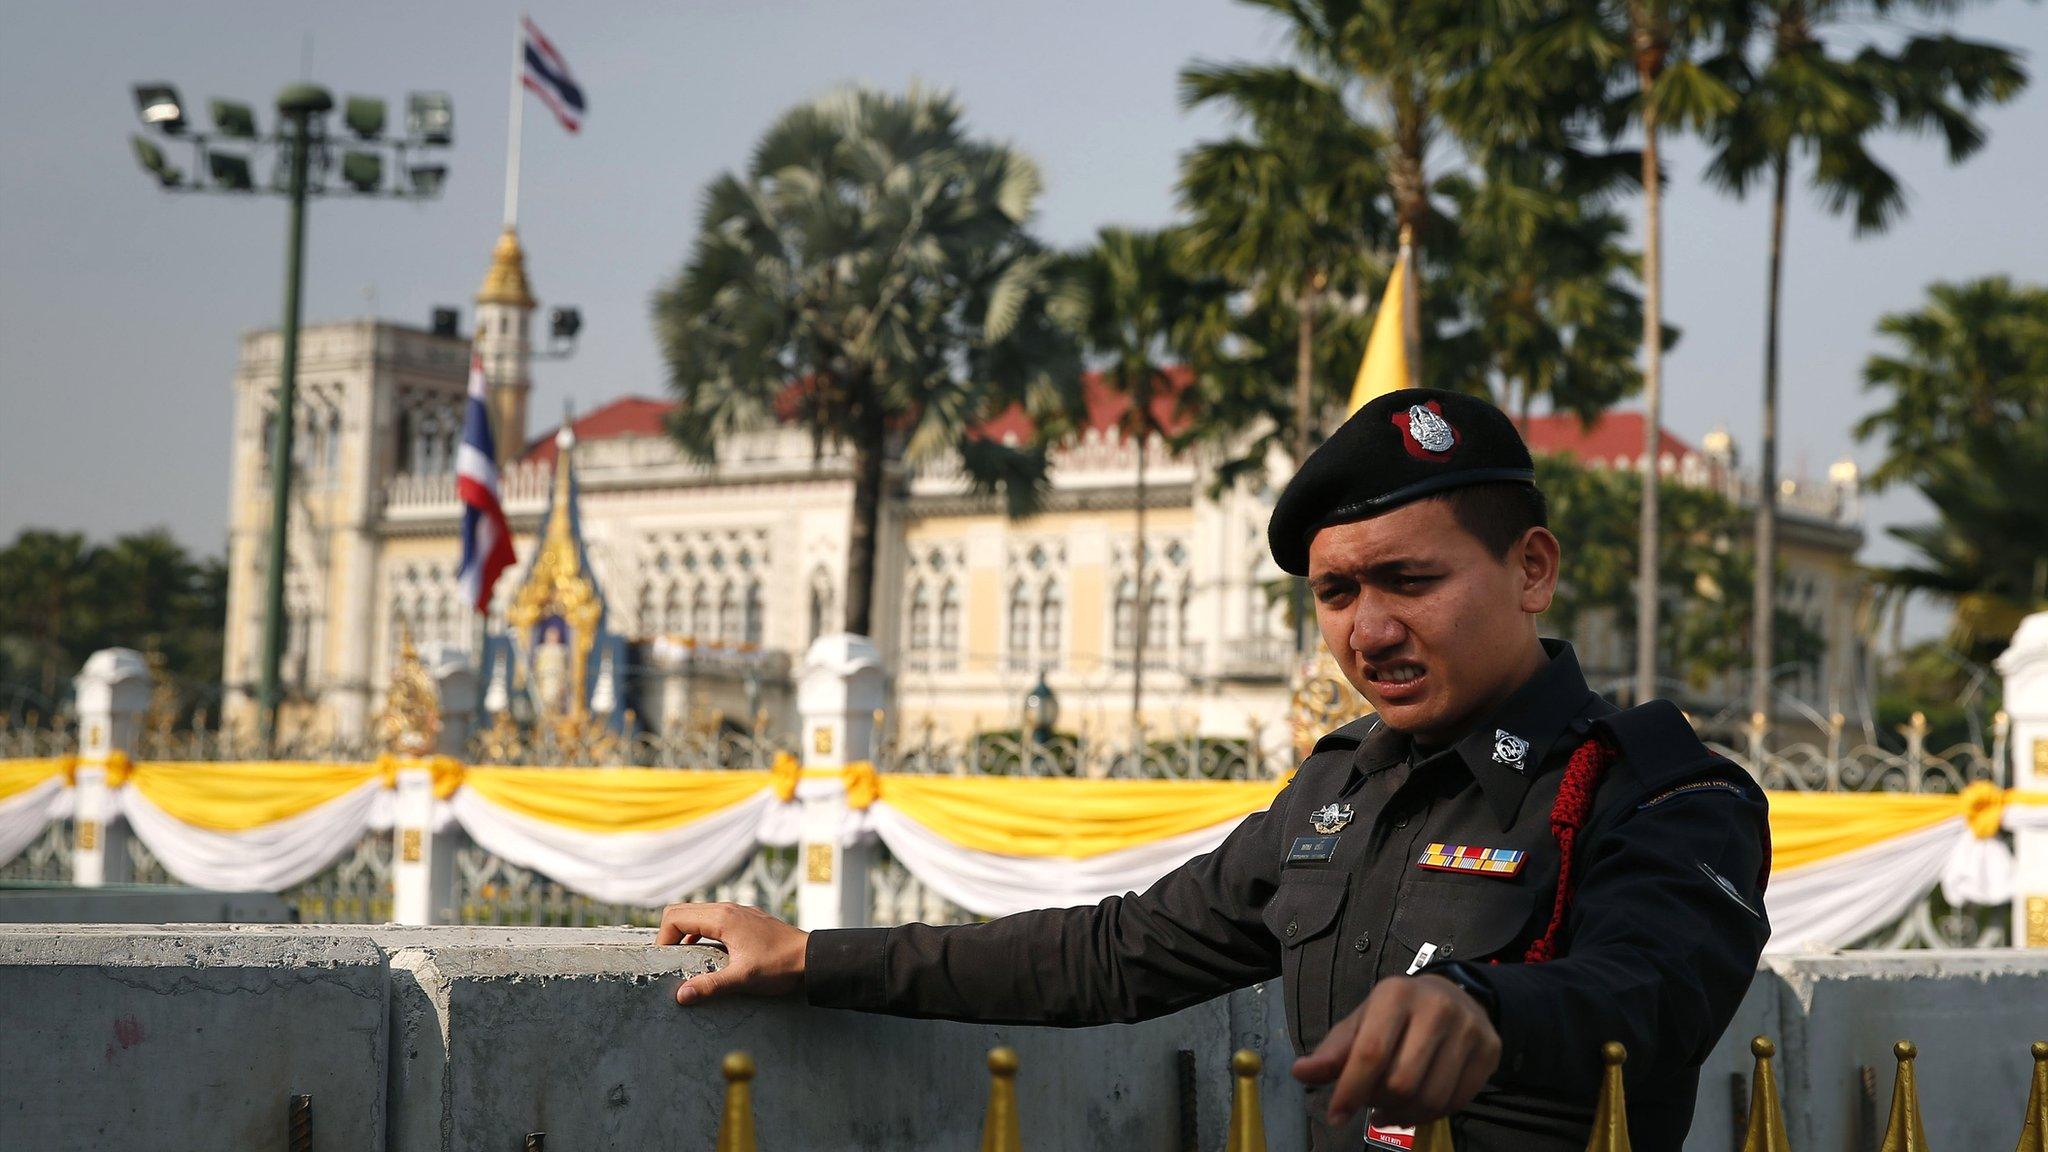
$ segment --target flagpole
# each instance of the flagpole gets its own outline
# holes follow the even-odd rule
[[[504,226],[508,231],[516,228],[517,218],[522,130],[524,53],[523,11],[514,26],[514,54],[510,80],[510,107],[504,218]]]

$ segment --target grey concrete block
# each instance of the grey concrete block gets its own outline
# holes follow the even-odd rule
[[[55,932],[0,927],[0,1132],[8,1149],[176,1152],[283,1147],[289,1095],[312,1095],[314,1148],[323,1152],[360,1152],[381,1146],[386,1126],[387,978],[383,953],[365,940],[311,933],[280,935],[149,929]]]
[[[89,889],[66,885],[22,886],[0,884],[0,923],[69,923],[88,922],[135,925],[158,925],[174,921],[194,921],[252,923],[280,923],[292,920],[292,910],[277,895],[265,892],[224,892],[193,888],[137,885]]]
[[[463,948],[409,949],[394,955],[394,1151],[516,1146],[527,1131],[546,1131],[550,1145],[591,1148],[709,1145],[724,1097],[718,1064],[728,1051],[746,1050],[759,1065],[755,1096],[761,1145],[815,1152],[976,1146],[987,1093],[986,1052],[1001,1043],[1017,1048],[1023,1065],[1017,1088],[1028,1144],[1053,1148],[1113,1147],[1177,1152],[1181,1145],[1180,1049],[1190,1050],[1196,1062],[1194,1110],[1200,1147],[1220,1147],[1228,1103],[1227,1058],[1234,1044],[1263,1048],[1269,1055],[1268,1123],[1281,1147],[1300,1146],[1300,1103],[1284,1083],[1288,1052],[1271,997],[1242,992],[1145,1025],[1069,1030],[913,1021],[813,1009],[792,1002],[738,999],[683,1010],[672,1002],[677,983],[716,961],[709,949],[587,945],[505,952]]]

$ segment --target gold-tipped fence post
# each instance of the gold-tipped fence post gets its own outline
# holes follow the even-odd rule
[[[1412,1152],[1454,1152],[1449,1117],[1442,1117],[1417,1126]]]
[[[751,1084],[756,1072],[756,1066],[751,1056],[743,1052],[732,1052],[723,1058],[722,1071],[726,1084],[724,1108],[717,1134],[716,1152],[757,1152]]]
[[[1625,1046],[1615,1041],[1609,1041],[1602,1047],[1603,1077],[1586,1152],[1632,1152],[1627,1126],[1626,1103],[1622,1069],[1627,1056]]]
[[[1022,1152],[1021,1131],[1015,1092],[1015,1077],[1019,1067],[1018,1056],[1012,1048],[999,1047],[990,1051],[987,1062],[991,1075],[988,1102],[980,1148],[982,1152]]]
[[[1253,1051],[1240,1049],[1232,1057],[1233,1090],[1225,1152],[1268,1152],[1258,1080],[1263,1065],[1261,1057]]]
[[[1911,1041],[1901,1040],[1893,1046],[1897,1067],[1890,1114],[1879,1152],[1928,1152],[1928,1144],[1921,1117],[1914,1071],[1917,1048]]]
[[[1750,1093],[1750,1103],[1746,1131],[1740,1152],[1789,1152],[1789,1143],[1784,1124],[1781,1101],[1772,1061],[1776,1051],[1774,1043],[1765,1036],[1757,1036],[1752,1040],[1751,1048],[1755,1061]]]
[[[2036,1041],[2030,1046],[2033,1062],[2031,1086],[2017,1152],[2048,1152],[2048,1041]]]

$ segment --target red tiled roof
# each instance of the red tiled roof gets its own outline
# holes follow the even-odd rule
[[[1645,421],[1641,412],[1617,411],[1602,414],[1589,427],[1572,414],[1553,414],[1533,416],[1521,425],[1524,438],[1532,452],[1568,455],[1592,466],[1611,466],[1618,458],[1633,463],[1642,457]],[[1698,454],[1693,446],[1672,434],[1668,428],[1661,432],[1661,452],[1680,462]]]
[[[655,437],[666,435],[665,419],[676,409],[676,402],[629,395],[608,403],[574,420],[573,429],[579,442],[618,438]],[[1097,372],[1082,377],[1088,428],[1104,432],[1117,426],[1131,408],[1129,399],[1113,390]],[[1167,369],[1167,382],[1152,399],[1153,420],[1168,436],[1183,431],[1189,419],[1175,409],[1179,395],[1192,381],[1191,371],[1179,366]],[[1013,406],[975,429],[975,434],[999,442],[1011,435],[1022,443],[1030,438],[1033,424],[1020,406]],[[528,443],[521,460],[552,463],[556,455],[556,427],[548,429]],[[794,419],[801,382],[794,382],[775,405],[782,419]]]
[[[654,437],[665,435],[665,420],[675,407],[675,402],[628,395],[610,402],[574,420],[572,426],[576,437],[580,442],[617,438]],[[557,425],[529,442],[521,458],[525,461],[553,462],[557,453],[555,438],[559,429]]]

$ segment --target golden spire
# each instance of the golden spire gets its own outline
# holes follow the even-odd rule
[[[477,304],[507,304],[530,310],[537,305],[530,291],[525,271],[523,251],[514,229],[507,226],[494,247],[492,263],[476,298]]]
[[[1626,1059],[1626,1049],[1620,1042],[1610,1041],[1602,1047],[1602,1056],[1605,1067],[1587,1152],[1632,1152],[1628,1134],[1625,1095],[1621,1068]]]
[[[1894,1052],[1898,1064],[1890,1115],[1879,1152],[1927,1152],[1928,1144],[1921,1118],[1913,1067],[1917,1052],[1916,1046],[1909,1041],[1901,1040],[1894,1045]]]
[[[1781,1102],[1772,1062],[1776,1046],[1765,1036],[1753,1038],[1751,1049],[1755,1058],[1747,1126],[1740,1152],[1789,1152],[1789,1144],[1784,1125]]]
[[[1455,1152],[1449,1118],[1442,1117],[1417,1126],[1412,1152]]]
[[[1267,1152],[1267,1148],[1258,1083],[1263,1060],[1255,1052],[1240,1049],[1232,1056],[1233,1092],[1227,1132],[1225,1152]]]
[[[2025,1111],[2025,1120],[2016,1152],[2048,1152],[2048,1042],[2036,1041],[2030,1046],[2034,1063],[2029,1097]]]
[[[1020,1123],[1016,1103],[1014,1079],[1019,1067],[1019,1061],[1014,1049],[999,1046],[989,1052],[987,1064],[992,1075],[981,1143],[981,1152],[1022,1152]]]
[[[391,673],[384,706],[376,721],[379,742],[385,751],[396,755],[417,757],[431,755],[437,748],[441,725],[438,692],[432,677],[420,660],[408,626],[401,625],[400,653]]]
[[[745,1052],[732,1052],[723,1059],[722,1072],[727,1083],[724,1108],[715,1144],[716,1152],[757,1152],[750,1083],[756,1072],[754,1061]]]

